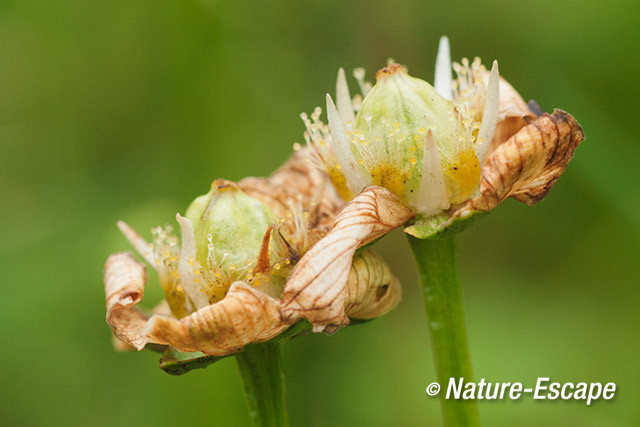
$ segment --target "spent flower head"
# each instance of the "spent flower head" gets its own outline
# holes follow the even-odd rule
[[[327,94],[327,126],[321,121],[321,108],[316,108],[311,116],[301,115],[306,127],[305,138],[311,152],[309,158],[318,167],[326,172],[341,196],[348,202],[336,219],[334,226],[297,264],[283,293],[283,315],[285,319],[307,318],[320,330],[333,329],[347,323],[342,303],[345,277],[328,274],[308,275],[303,266],[316,263],[332,266],[346,265],[359,248],[409,220],[404,232],[421,239],[439,238],[460,232],[480,213],[490,211],[505,199],[511,197],[532,206],[545,197],[563,172],[583,138],[582,128],[570,114],[557,109],[551,114],[542,113],[534,100],[527,104],[509,83],[498,75],[497,61],[488,71],[478,58],[451,64],[448,39],[443,36],[438,50],[434,86],[408,75],[404,67],[392,62],[377,73],[375,86],[364,84],[362,69],[354,73],[364,96],[351,98],[343,69],[338,72],[336,102]],[[323,260],[323,251],[336,251],[338,255]],[[323,295],[324,307],[317,308],[318,295]]]
[[[209,192],[193,200],[184,216],[176,215],[181,231],[181,240],[170,226],[153,228],[153,243],[148,243],[125,223],[119,221],[119,227],[149,265],[156,269],[165,294],[165,302],[155,309],[151,317],[136,307],[142,298],[147,269],[128,253],[113,254],[106,262],[104,275],[107,304],[107,322],[119,340],[139,350],[148,345],[166,347],[184,352],[203,352],[210,355],[223,355],[239,352],[246,344],[273,339],[290,326],[281,318],[281,294],[294,265],[328,231],[343,203],[321,173],[310,166],[301,151],[269,178],[247,178],[237,183],[221,180],[214,181]],[[380,316],[396,306],[401,296],[399,283],[382,259],[370,251],[365,251],[343,266],[349,296],[341,301],[349,317],[364,319]]]
[[[495,62],[488,83],[488,95],[483,97],[484,103],[479,109],[477,91],[461,85],[459,96],[452,98],[452,90],[441,93],[425,81],[410,76],[401,64],[391,63],[376,73],[376,84],[366,92],[363,102],[351,101],[343,69],[338,72],[336,107],[331,97],[327,95],[328,128],[319,120],[320,110],[316,109],[310,118],[302,116],[307,128],[305,136],[313,151],[313,158],[318,166],[325,170],[343,198],[350,200],[369,184],[381,186],[391,191],[415,211],[423,215],[429,216],[469,199],[477,190],[480,178],[481,165],[494,133],[498,109],[498,70]],[[362,79],[362,71],[358,70],[357,77]]]

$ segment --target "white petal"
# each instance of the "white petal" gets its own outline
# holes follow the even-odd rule
[[[344,126],[331,96],[328,93],[326,97],[327,107],[327,113],[329,125],[331,131],[332,145],[342,171],[346,179],[347,185],[354,194],[358,194],[366,186],[371,183],[371,176],[365,176],[365,173],[357,163],[351,149],[350,143],[347,139],[344,129]]]
[[[354,122],[355,116],[350,95],[345,73],[343,68],[339,68],[336,86],[336,95],[337,109],[344,124]]]
[[[155,259],[153,251],[148,243],[134,230],[127,224],[123,221],[118,221],[117,224],[118,227],[123,234],[131,244],[152,268],[156,269]]]
[[[424,155],[422,165],[422,175],[419,188],[418,188],[415,205],[417,212],[427,217],[449,208],[450,204],[447,197],[443,174],[440,162],[440,157],[436,147],[432,131],[428,130],[425,137],[424,150]]]
[[[487,86],[487,91],[484,112],[482,121],[477,138],[479,142],[476,151],[477,156],[481,165],[490,146],[495,130],[497,123],[499,111],[499,79],[498,62],[494,60]]]
[[[436,64],[434,82],[434,88],[442,97],[448,100],[453,100],[452,87],[452,75],[451,58],[449,42],[448,38],[446,36],[442,36],[439,42],[439,46],[436,58]]]
[[[196,310],[209,305],[209,303],[205,293],[201,292],[200,287],[195,281],[196,275],[193,270],[198,266],[196,259],[196,249],[194,232],[192,222],[188,219],[177,213],[176,218],[181,227],[182,241],[179,269],[181,283],[187,295],[195,306]],[[193,265],[189,265],[189,261],[192,261]]]

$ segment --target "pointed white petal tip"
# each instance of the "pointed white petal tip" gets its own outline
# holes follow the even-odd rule
[[[498,77],[499,73],[499,69],[498,62],[497,60],[494,60],[492,64],[491,75],[495,75],[495,77]]]
[[[494,135],[499,113],[499,72],[497,60],[494,59],[487,86],[487,90],[485,104],[484,113],[480,129],[477,138],[479,143],[475,152],[481,165],[491,144],[491,141]]]
[[[351,98],[344,70],[342,66],[338,71],[336,86],[336,95],[337,109],[344,123],[353,123],[355,116],[353,109]]]
[[[197,310],[208,305],[208,300],[205,294],[200,290],[200,286],[196,283],[194,269],[189,263],[190,259],[195,260],[196,254],[196,248],[194,231],[192,222],[187,218],[182,216],[178,213],[176,218],[181,228],[182,236],[182,243],[179,266],[179,272],[182,285],[187,295]]]
[[[149,248],[149,244],[131,227],[123,221],[119,220],[117,223],[117,225],[120,230],[125,237],[136,250],[145,260],[151,266],[155,269],[155,258],[153,254],[153,251]]]
[[[422,169],[422,174],[420,183],[415,201],[415,210],[424,216],[429,217],[442,211],[448,209],[450,205],[446,193],[446,187],[444,181],[444,177],[440,163],[440,159],[432,131],[428,130],[425,136]]]
[[[448,100],[453,100],[452,85],[452,75],[451,58],[449,41],[446,35],[440,38],[436,61],[436,65],[434,81],[434,87],[439,94],[444,98]]]
[[[326,107],[329,126],[331,134],[333,150],[341,167],[341,170],[346,179],[347,185],[354,194],[358,194],[364,187],[370,183],[370,179],[364,176],[364,172],[356,162],[355,158],[351,150],[351,144],[347,139],[345,132],[344,124],[335,105],[331,96],[327,92],[326,97]]]

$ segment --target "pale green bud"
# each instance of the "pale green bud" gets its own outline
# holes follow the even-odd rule
[[[481,165],[496,125],[498,95],[498,82],[497,65],[492,71],[487,90],[487,106],[479,113],[463,95],[452,99],[451,65],[448,53],[448,43],[441,43],[447,50],[446,55],[439,55],[436,73],[438,91],[425,81],[409,76],[401,64],[391,63],[376,74],[376,84],[370,89],[363,81],[363,72],[359,70],[355,73],[365,96],[361,103],[358,98],[351,99],[343,70],[338,71],[336,104],[327,94],[328,129],[319,118],[320,113],[317,108],[311,116],[301,115],[307,127],[305,137],[311,148],[311,159],[328,174],[343,199],[350,200],[367,185],[372,184],[387,188],[419,214],[430,216],[468,199],[477,192],[481,173]]]
[[[193,224],[196,252],[196,261],[204,270],[201,274],[204,282],[202,288],[211,303],[222,298],[233,281],[242,280],[257,286],[269,284],[267,292],[277,294],[281,288],[281,280],[277,279],[280,268],[272,268],[271,264],[268,271],[255,271],[261,249],[266,242],[269,258],[278,267],[280,248],[279,242],[269,235],[265,236],[270,227],[277,224],[277,219],[267,205],[243,192],[235,183],[223,180],[215,180],[212,185],[210,192],[195,199],[187,210],[185,216]]]

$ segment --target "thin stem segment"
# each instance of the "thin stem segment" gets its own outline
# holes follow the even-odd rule
[[[281,427],[288,426],[288,420],[285,407],[285,399],[284,395],[285,389],[284,378],[280,353],[280,342],[265,342],[267,343],[248,345],[243,352],[236,356],[243,383],[251,420],[254,427]]]
[[[429,240],[418,239],[408,235],[409,241],[418,269],[423,298],[427,316],[438,380],[441,387],[440,400],[444,423],[447,427],[470,426],[479,426],[479,418],[476,400],[448,399],[444,398],[450,378],[459,379],[464,378],[463,383],[472,382],[472,370],[465,326],[460,284],[458,275],[455,244],[453,237]]]

